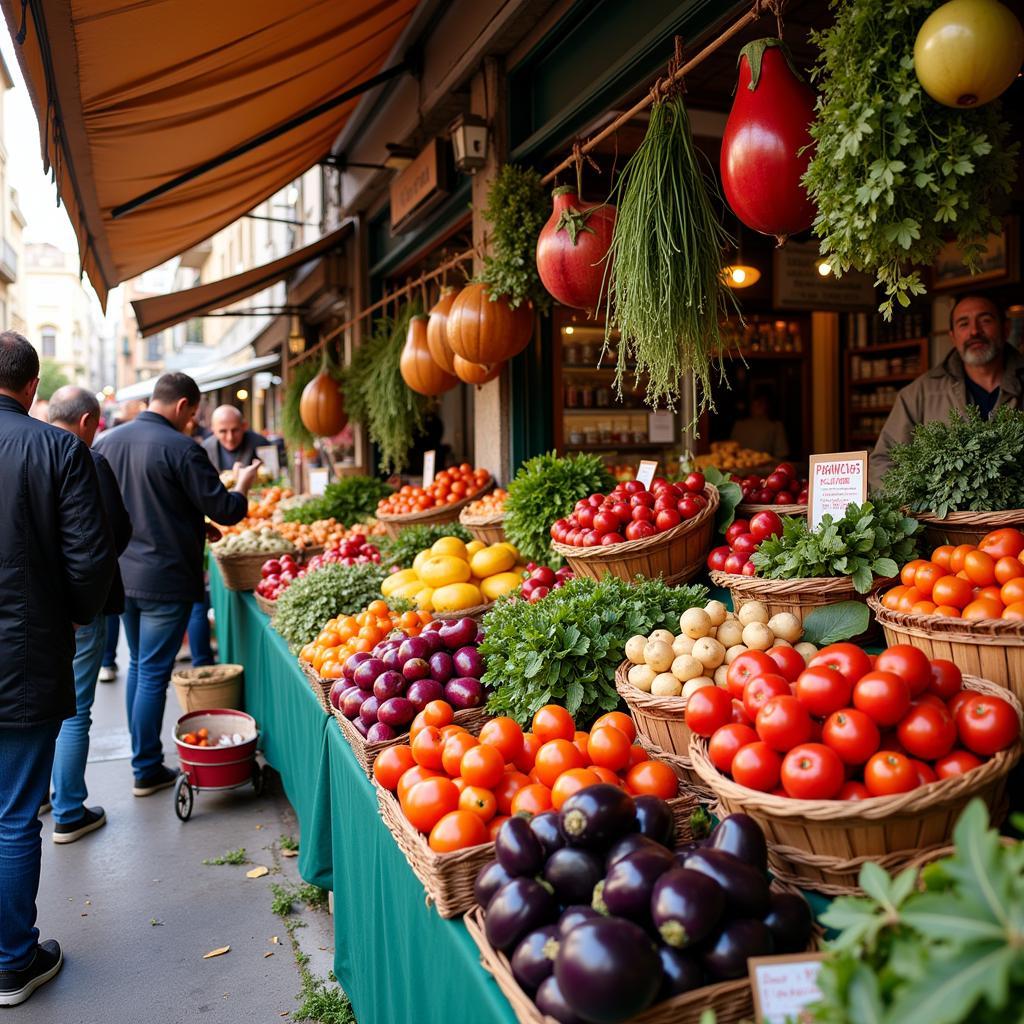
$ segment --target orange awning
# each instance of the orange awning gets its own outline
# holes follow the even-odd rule
[[[132,301],[132,305],[139,328],[143,336],[151,335],[211,310],[220,309],[258,292],[282,279],[299,267],[339,246],[352,233],[352,223],[348,222],[335,231],[313,243],[262,266],[250,269],[239,274],[189,289]]]
[[[419,0],[81,0],[0,0],[12,35],[24,75],[40,123],[44,162],[52,169],[79,241],[83,266],[103,302],[112,287],[196,245],[253,208],[323,158],[358,101],[358,96],[115,220],[111,211],[357,86],[397,63],[391,54]]]

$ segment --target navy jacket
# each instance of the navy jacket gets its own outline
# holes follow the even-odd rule
[[[245,516],[249,505],[244,494],[226,491],[203,449],[159,414],[147,410],[130,422],[99,435],[94,446],[110,464],[119,485],[133,528],[133,535],[120,561],[126,596],[163,602],[194,602],[204,600],[203,553],[205,541],[204,515],[223,525],[235,524]]]
[[[125,506],[115,477],[107,461],[100,453],[90,449],[97,474],[102,502],[112,530],[116,554],[120,556],[125,550],[132,535],[132,524]],[[125,603],[124,587],[119,565],[115,562],[114,575],[107,598],[102,610],[104,615],[118,615],[124,611]]]
[[[75,435],[30,417],[16,400],[0,394],[0,652],[0,727],[37,725],[70,717],[76,712],[73,664],[75,645],[73,625],[93,622],[107,598],[116,565],[113,537],[102,502],[94,464],[85,445]]]

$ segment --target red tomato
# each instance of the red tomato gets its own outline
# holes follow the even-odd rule
[[[931,703],[922,702],[914,706],[900,722],[897,731],[899,741],[911,756],[922,760],[933,761],[946,755],[953,747],[957,738],[957,730],[953,720],[945,707],[938,707]]]
[[[783,761],[781,772],[781,782],[788,796],[797,799],[832,799],[838,796],[845,781],[845,769],[837,753],[825,744],[805,743],[791,749]]]
[[[1020,723],[1012,706],[1002,698],[975,694],[960,706],[956,715],[956,728],[963,746],[974,753],[983,756],[990,756],[1012,745],[1020,736]]]
[[[730,664],[726,675],[728,688],[733,697],[742,699],[746,684],[758,676],[766,674],[777,674],[778,670],[775,661],[764,652],[754,651],[747,651],[739,656]]]
[[[867,714],[880,726],[891,726],[900,721],[909,709],[911,701],[909,687],[905,680],[891,672],[875,670],[868,673],[861,678],[853,688],[853,703],[856,708]]]
[[[877,753],[870,758],[865,767],[864,774],[865,785],[872,796],[883,796],[907,792],[919,786],[918,776],[910,758],[900,753],[887,751]]]
[[[811,736],[812,726],[810,716],[807,710],[796,697],[783,695],[774,697],[767,701],[758,713],[756,719],[756,730],[760,738],[775,750],[785,752],[802,743],[806,743]]]
[[[934,659],[930,661],[931,669],[931,679],[928,686],[928,692],[934,694],[944,701],[948,701],[962,689],[962,674],[959,668],[951,661],[944,659]]]
[[[940,779],[950,778],[964,773],[983,764],[983,760],[971,752],[961,749],[955,749],[937,762],[934,767],[936,775]]]
[[[759,741],[747,745],[736,752],[732,762],[732,775],[737,784],[763,792],[772,792],[779,784],[782,761],[782,757],[765,743]]]
[[[868,799],[872,796],[866,786],[862,783],[854,781],[849,781],[844,784],[837,799],[853,801]]]
[[[752,516],[750,520],[750,533],[758,542],[772,536],[781,535],[783,525],[780,516],[772,511],[761,511]]]
[[[865,674],[871,670],[871,663],[865,651],[851,643],[836,643],[824,647],[813,656],[808,663],[808,667],[815,667],[821,665],[834,669],[846,678],[852,686]]]
[[[792,694],[791,686],[783,676],[776,674],[768,674],[756,677],[746,684],[743,695],[743,705],[747,715],[751,720],[756,721],[757,714],[766,702],[773,697]]]
[[[729,723],[732,718],[732,699],[727,689],[714,686],[704,686],[692,694],[688,699],[685,714],[686,724],[694,734],[708,738],[712,736],[716,730]]]
[[[821,664],[810,666],[799,675],[794,687],[794,694],[811,714],[817,717],[825,717],[849,705],[853,683],[836,669]]]
[[[952,717],[956,721],[959,710],[962,705],[973,696],[972,691],[962,689],[947,701],[947,706]]]
[[[880,736],[877,725],[867,714],[854,708],[845,708],[833,713],[824,723],[822,736],[823,742],[834,750],[845,764],[852,765],[864,764],[879,748]]]
[[[744,746],[757,742],[757,734],[747,725],[731,723],[717,730],[711,738],[708,745],[709,758],[720,772],[731,774],[733,760],[737,752]]]
[[[879,654],[875,666],[876,670],[890,672],[905,680],[910,688],[911,698],[927,690],[932,677],[930,663],[924,652],[919,649],[906,644],[899,644],[891,647]]]
[[[774,661],[777,667],[776,671],[790,683],[794,682],[807,665],[804,659],[793,647],[772,647],[766,654]]]
[[[928,783],[936,781],[938,777],[935,770],[931,766],[920,760],[912,759],[911,762],[917,774],[919,785],[924,785]]]
[[[734,698],[732,701],[732,706],[731,723],[736,724],[740,724],[753,727],[754,721],[746,712],[745,708],[742,702]]]

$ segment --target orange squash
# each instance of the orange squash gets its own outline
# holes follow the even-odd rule
[[[455,354],[454,361],[456,376],[465,383],[476,385],[481,385],[494,379],[499,375],[504,364],[500,362],[494,363],[476,363],[465,359]]]
[[[484,284],[472,283],[461,290],[447,316],[447,341],[454,354],[472,362],[484,364],[500,363],[521,352],[527,345],[532,335],[534,318],[532,304],[525,302],[513,310],[504,296],[498,296],[492,302]]]
[[[458,382],[456,377],[445,372],[432,358],[427,342],[427,316],[418,314],[411,319],[407,333],[406,342],[400,358],[400,370],[403,380],[412,390],[424,395],[437,395],[454,387]]]
[[[347,421],[343,397],[338,383],[328,372],[326,353],[320,371],[305,387],[300,398],[299,411],[302,423],[315,437],[330,437],[342,430]]]
[[[454,374],[454,354],[447,343],[447,324],[448,316],[459,290],[453,286],[447,286],[442,289],[440,297],[435,305],[430,309],[427,327],[427,342],[430,354],[436,363],[448,374]]]

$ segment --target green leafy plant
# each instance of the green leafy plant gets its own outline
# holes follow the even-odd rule
[[[1009,1024],[1019,1021],[1024,998],[1024,845],[1003,845],[996,830],[990,828],[986,806],[977,798],[967,806],[954,831],[955,853],[930,865],[919,874],[926,890],[918,888],[918,870],[909,867],[894,878],[874,862],[865,864],[858,879],[866,897],[841,897],[822,916],[822,923],[841,932],[828,947],[832,955],[825,960],[817,979],[823,999],[810,1008],[814,1020],[824,1024]]]
[[[539,174],[531,169],[508,164],[502,166],[489,188],[483,215],[490,225],[489,235],[490,251],[484,258],[484,267],[478,278],[493,299],[504,295],[513,309],[525,301],[532,302],[539,311],[546,311],[550,304],[550,297],[540,281],[534,253],[538,236],[549,214],[548,201]]]
[[[893,503],[884,500],[877,503],[849,504],[844,516],[836,520],[826,514],[817,528],[812,532],[804,519],[784,517],[782,535],[763,540],[751,559],[760,577],[767,579],[823,578],[848,576],[852,578],[856,592],[863,594],[869,592],[875,576],[890,578],[898,574],[900,567],[916,555],[915,536],[921,528],[917,520],[903,515]]]
[[[916,426],[910,442],[893,446],[889,453],[893,463],[883,479],[883,493],[899,505],[916,512],[930,512],[941,518],[954,511],[994,511],[1024,507],[1024,414],[1007,406],[999,407],[988,421],[982,418],[977,408],[971,405],[964,413],[952,409],[948,422],[937,421]]]
[[[710,466],[702,471],[706,482],[716,487],[719,493],[719,506],[716,516],[716,531],[722,533],[735,521],[735,509],[742,500],[742,491],[740,486],[732,480],[730,475],[724,473],[716,467]]]
[[[443,537],[453,536],[467,543],[473,538],[466,528],[457,522],[444,524],[414,525],[402,528],[397,537],[380,537],[378,545],[381,552],[381,564],[386,568],[410,568],[414,558],[422,550],[432,547],[435,542]]]
[[[245,847],[234,850],[228,851],[222,856],[203,860],[202,864],[208,866],[241,865],[248,863],[247,853]]]
[[[564,705],[582,726],[601,712],[616,708],[620,700],[613,679],[627,640],[635,634],[648,634],[657,628],[677,629],[682,611],[706,603],[706,589],[698,586],[670,587],[659,581],[639,577],[631,584],[609,575],[599,582],[578,577],[534,604],[513,598],[502,599],[484,619],[485,638],[479,648],[488,665],[481,681],[492,691],[488,708],[493,714],[508,715],[524,725],[539,708],[553,701]]]
[[[558,519],[571,513],[575,502],[592,494],[607,491],[615,482],[599,456],[580,454],[561,458],[553,451],[535,457],[522,464],[514,479],[510,482],[505,507],[504,529],[508,540],[517,547],[522,557],[528,560],[556,563],[561,560],[551,550],[550,526]]]
[[[71,382],[59,363],[49,357],[40,359],[39,380],[37,391],[37,397],[41,400],[49,400],[55,391]]]
[[[815,231],[837,275],[851,268],[873,274],[888,296],[879,309],[890,319],[894,300],[904,306],[926,290],[917,266],[931,266],[943,244],[955,237],[972,272],[977,272],[985,236],[999,228],[994,208],[1011,190],[1016,177],[1018,144],[1009,144],[1009,130],[997,101],[969,111],[946,107],[931,99],[921,88],[914,70],[914,42],[920,26],[935,7],[935,0],[830,0],[835,22],[811,36],[822,52],[810,75],[820,88],[816,118],[809,129],[817,145],[803,181],[818,208]]]
[[[802,639],[819,647],[850,639],[863,633],[868,629],[870,621],[870,611],[865,603],[857,601],[843,601],[813,609],[802,621],[803,631]]]
[[[380,500],[392,493],[392,488],[377,478],[362,476],[346,477],[327,485],[323,495],[294,508],[286,510],[283,515],[284,521],[308,524],[324,519],[333,518],[340,523],[350,525],[365,520],[373,515]]]

